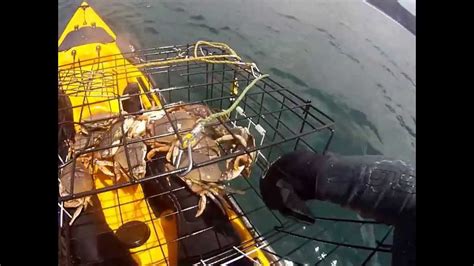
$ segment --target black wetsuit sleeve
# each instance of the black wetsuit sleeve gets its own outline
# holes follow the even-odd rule
[[[323,166],[319,168],[316,174],[316,182],[314,192],[314,198],[321,200],[326,200],[354,210],[368,218],[373,218],[381,222],[389,224],[396,224],[399,220],[414,219],[416,216],[416,183],[415,170],[404,162],[399,160],[392,160],[379,156],[330,156],[324,162]]]

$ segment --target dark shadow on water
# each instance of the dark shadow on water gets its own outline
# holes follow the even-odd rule
[[[327,35],[328,37],[329,38],[335,40],[336,38],[330,33],[326,30],[322,28],[316,27],[316,30]]]
[[[395,74],[393,72],[390,68],[385,65],[382,65],[382,67],[385,71],[389,73],[395,78],[396,78]]]
[[[242,39],[248,46],[252,47],[252,43],[243,35],[239,29],[240,28],[233,29],[228,26],[225,26],[221,28],[221,30],[225,30],[231,32],[236,36]]]
[[[158,35],[159,32],[153,28],[151,27],[145,27],[144,31],[146,32],[144,33],[155,34],[153,35]]]
[[[401,73],[403,77],[409,81],[415,88],[416,86],[416,84],[410,76],[404,72]]]
[[[189,23],[188,24],[190,25],[206,29],[210,31],[212,33],[217,35],[218,33],[219,35],[219,30],[216,29],[216,28],[209,26],[205,24]]]
[[[269,30],[275,33],[280,33],[280,30],[276,29],[273,28],[273,27],[266,25],[265,27]]]
[[[286,79],[287,79],[291,81],[297,85],[308,87],[308,85],[302,80],[290,73],[289,73],[282,71],[279,69],[273,67],[268,70],[272,72],[277,76]]]
[[[371,144],[367,142],[367,146],[365,154],[368,155],[383,155],[383,153],[378,150],[371,145]]]
[[[195,16],[190,16],[190,19],[194,20],[201,21],[205,20],[204,16],[200,15],[193,15]]]
[[[364,113],[354,109],[351,109],[349,113],[352,119],[358,124],[362,126],[366,126],[370,128],[375,134],[381,143],[383,143],[382,139],[376,127],[369,121],[367,117]]]
[[[288,19],[291,20],[293,20],[299,22],[301,21],[295,17],[291,15],[281,14],[283,13],[277,13],[278,15]]]
[[[385,104],[385,105],[390,112],[396,114],[396,110],[391,106],[387,104]]]
[[[406,124],[402,116],[401,115],[397,115],[396,117],[400,124],[412,137],[416,137],[416,133],[407,125]]]
[[[163,5],[164,7],[176,12],[185,12],[185,9],[180,7],[176,7],[172,6],[168,3],[164,2]]]
[[[340,54],[344,55],[348,58],[354,62],[358,64],[360,64],[360,60],[359,60],[352,55],[342,50],[342,49],[339,44],[332,40],[329,40],[329,42],[332,46],[336,48],[336,49]]]
[[[388,101],[392,101],[392,98],[386,95],[384,95],[384,98],[388,100]]]

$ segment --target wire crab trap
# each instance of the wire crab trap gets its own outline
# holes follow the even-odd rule
[[[59,97],[59,156],[58,178],[59,256],[61,264],[69,265],[109,261],[116,264],[175,265],[179,263],[208,264],[227,264],[249,262],[253,264],[321,263],[354,251],[367,262],[377,256],[389,252],[384,243],[391,229],[374,222],[347,218],[342,210],[339,217],[317,217],[316,225],[302,225],[266,208],[260,196],[258,181],[271,162],[283,154],[298,149],[326,152],[334,132],[332,119],[314,106],[270,78],[265,78],[254,64],[245,63],[227,46],[204,42],[195,44],[155,48],[114,56],[101,57],[99,48],[95,59],[81,61],[72,50],[73,63],[58,67]],[[379,243],[351,243],[349,238],[335,239],[330,232],[345,230],[349,236],[367,226],[376,226],[376,235],[383,235]],[[317,253],[313,259],[308,258],[304,250],[310,248]]]

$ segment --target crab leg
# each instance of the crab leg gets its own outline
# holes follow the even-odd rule
[[[114,174],[117,178],[116,181],[119,181],[121,178],[123,176],[128,178],[129,181],[130,179],[130,178],[127,173],[125,173],[123,169],[120,165],[119,163],[115,162],[113,163],[114,167]]]
[[[224,215],[225,214],[226,214],[224,207],[225,206],[226,208],[230,208],[230,207],[222,195],[214,188],[215,189],[211,188],[208,191],[212,192],[210,193],[209,194],[211,199],[216,198],[217,196],[217,201],[220,203],[218,204],[220,208]],[[216,202],[215,200],[214,202]]]
[[[217,142],[221,142],[225,141],[234,140],[234,138],[233,136],[229,134],[230,135],[225,135],[215,140]],[[235,134],[235,136],[242,146],[247,147],[247,142],[242,136]]]
[[[229,187],[223,186],[222,189],[223,190],[228,193],[238,194],[240,195],[244,195],[245,193],[245,191],[240,190]]]
[[[221,201],[219,200],[221,199],[216,198],[211,192],[207,191],[205,192],[206,196],[207,196],[217,205],[224,215],[226,215],[226,213],[223,205]]]
[[[202,215],[202,214],[206,207],[207,202],[207,198],[204,192],[201,194],[200,195],[200,199],[198,203],[198,210],[195,216],[196,217],[200,217],[198,216]]]
[[[105,161],[97,160],[96,159],[95,164],[99,170],[103,172],[105,174],[109,176],[114,176],[114,173],[110,171],[107,167],[108,166],[114,166],[114,163],[109,161]]]
[[[87,196],[85,199],[84,209],[86,209],[89,205],[92,206],[93,206],[92,196],[91,198],[91,196]]]
[[[71,226],[76,219],[80,214],[82,211],[84,207],[84,204],[81,204],[76,210],[74,213],[72,218],[70,222],[69,221],[69,226]]]
[[[218,191],[222,189],[216,184],[212,183],[207,184],[194,180],[186,179],[185,181],[191,189],[195,192],[199,194],[200,198],[198,205],[198,211],[195,217],[199,217],[203,212],[206,207],[207,200],[206,198],[208,197],[217,205],[224,215],[226,214],[225,207],[230,208],[230,207],[222,196]],[[201,192],[196,192],[199,191]]]
[[[154,148],[149,151],[146,156],[147,160],[147,161],[151,161],[156,155],[156,154],[161,152],[165,152],[169,151],[169,147],[157,147],[159,148]]]
[[[246,154],[238,156],[234,159],[233,169],[237,169],[242,165],[250,165],[252,161],[252,159]]]
[[[176,144],[176,142],[173,142],[169,148],[169,150],[166,156],[166,160],[174,165],[175,165],[175,163],[176,157],[179,152],[179,148]],[[170,158],[173,156],[175,158]]]

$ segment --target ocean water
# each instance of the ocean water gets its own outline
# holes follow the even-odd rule
[[[88,3],[100,14],[116,33],[123,35],[142,48],[191,43],[201,39],[226,42],[246,60],[256,62],[262,72],[268,73],[277,81],[300,95],[331,116],[336,122],[336,130],[330,151],[345,155],[380,154],[407,161],[415,165],[416,129],[415,99],[416,95],[415,50],[416,37],[378,10],[361,0],[252,0],[192,0],[184,1],[92,0]],[[284,252],[288,259],[303,263],[313,264],[325,258],[319,265],[359,265],[371,251],[356,251],[346,248],[338,248],[333,251],[334,246],[292,237],[280,243],[275,249]],[[385,233],[384,228],[376,226],[360,226],[356,224],[335,228],[329,221],[322,221],[316,226],[298,228],[302,233],[336,241],[350,239],[361,244],[372,245]],[[58,0],[59,21],[58,36],[81,1]],[[311,204],[314,212],[323,216],[337,215],[341,217],[357,218],[356,214],[326,203]],[[387,265],[390,260],[390,255],[377,252],[368,265]],[[252,217],[257,225],[265,223],[265,217]]]

